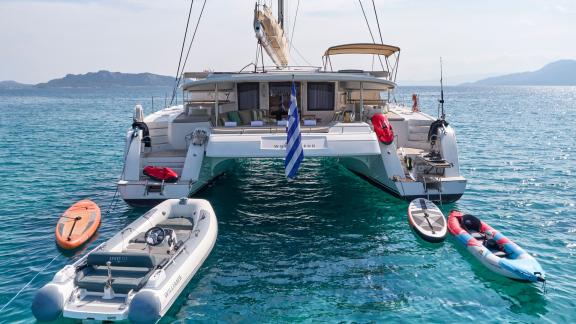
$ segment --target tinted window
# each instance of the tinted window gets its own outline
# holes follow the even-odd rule
[[[259,83],[237,83],[238,102],[238,106],[239,110],[244,110],[259,109]]]
[[[307,95],[308,111],[329,111],[334,110],[335,91],[335,87],[334,83],[324,82],[309,82],[307,85]]]

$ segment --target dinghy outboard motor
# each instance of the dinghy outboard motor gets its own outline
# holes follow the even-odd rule
[[[440,129],[445,127],[449,125],[449,123],[442,119],[439,119],[431,123],[428,134],[427,139],[428,142],[430,142],[431,146],[434,146],[438,138],[438,132]]]

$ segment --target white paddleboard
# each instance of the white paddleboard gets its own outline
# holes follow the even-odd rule
[[[420,237],[427,241],[435,243],[443,241],[447,234],[447,222],[441,210],[432,202],[423,198],[417,198],[410,203],[408,209],[408,218],[411,226]]]

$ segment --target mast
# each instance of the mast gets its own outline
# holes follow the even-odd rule
[[[283,31],[284,29],[284,0],[278,0],[278,21],[280,26]]]

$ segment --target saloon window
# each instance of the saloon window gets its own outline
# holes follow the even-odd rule
[[[334,83],[326,82],[309,82],[307,85],[307,95],[308,111],[330,111],[334,109],[335,91],[335,87]]]
[[[249,83],[237,83],[238,103],[238,110],[250,110],[259,108],[259,83],[253,82]]]

